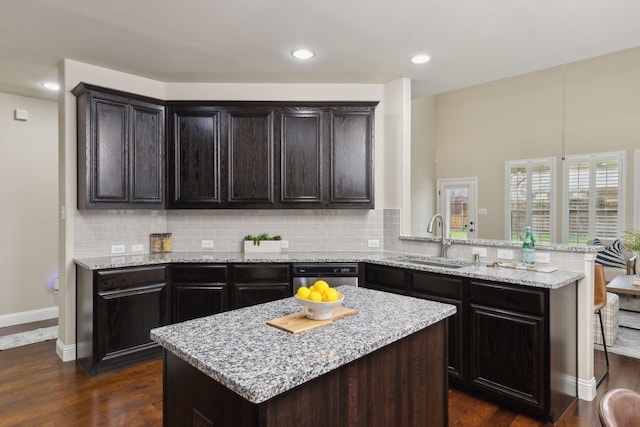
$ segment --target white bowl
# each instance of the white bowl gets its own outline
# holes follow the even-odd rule
[[[319,302],[301,298],[296,295],[295,297],[297,301],[304,309],[305,316],[310,319],[315,320],[327,320],[332,318],[332,309],[342,304],[344,297],[343,293],[338,292],[338,300],[333,302]]]

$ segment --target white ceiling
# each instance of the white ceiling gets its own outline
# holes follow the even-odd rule
[[[640,46],[640,0],[254,0],[1,0],[0,5],[0,91],[35,97],[50,97],[38,86],[44,80],[57,80],[57,63],[66,58],[167,82],[352,83],[383,83],[402,77],[411,78],[413,97],[430,95]],[[289,56],[292,49],[305,46],[318,52],[315,58],[305,63],[296,62]],[[431,54],[432,61],[420,66],[409,63],[410,56],[418,52]]]

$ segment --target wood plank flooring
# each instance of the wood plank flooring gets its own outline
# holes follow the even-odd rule
[[[162,360],[156,360],[118,371],[90,378],[73,362],[62,363],[55,352],[55,340],[0,351],[0,426],[44,426],[49,427],[66,426],[162,426]],[[449,392],[449,427],[540,427],[548,425],[452,389]],[[624,387],[640,392],[640,360],[612,354],[610,374],[598,389],[597,398],[592,402],[579,400],[572,414],[568,415],[558,426],[563,427],[600,427],[597,412],[598,404],[603,394],[609,389]],[[598,370],[604,366],[603,352],[595,351]]]

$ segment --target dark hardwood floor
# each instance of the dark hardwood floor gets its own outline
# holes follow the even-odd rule
[[[0,426],[160,426],[162,422],[162,360],[157,360],[93,378],[88,377],[74,362],[62,363],[55,352],[55,340],[0,351]],[[540,427],[548,425],[452,389],[449,392],[449,426],[464,427]],[[568,414],[557,426],[564,427],[587,427],[600,426],[597,413],[598,404],[602,396],[607,390],[620,387],[629,388],[640,392],[640,360],[611,354],[610,359],[611,364],[610,375],[598,389],[597,398],[591,402],[579,400],[572,414]],[[604,367],[603,352],[595,351],[597,370]]]

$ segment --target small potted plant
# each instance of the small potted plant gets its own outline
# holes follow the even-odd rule
[[[622,239],[622,243],[625,248],[637,254],[640,252],[640,231],[635,229],[631,228],[625,231]]]
[[[254,253],[258,252],[263,253],[281,253],[281,236],[278,235],[274,236],[269,236],[268,233],[263,233],[258,235],[248,235],[244,237],[244,253]]]

